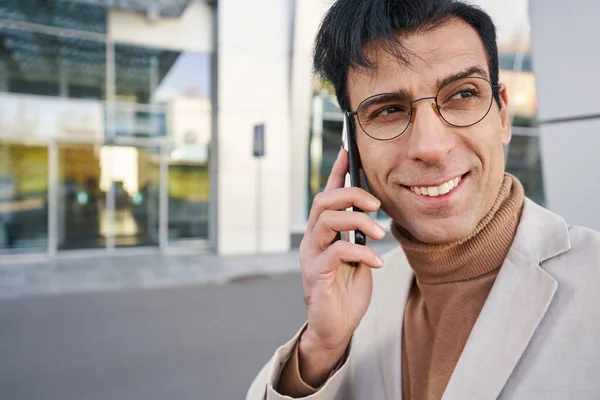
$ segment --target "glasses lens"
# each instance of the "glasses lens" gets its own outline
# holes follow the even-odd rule
[[[406,130],[410,121],[410,101],[404,96],[392,94],[383,94],[366,99],[359,107],[357,111],[358,120],[363,130],[371,137],[380,140],[387,140],[398,136]]]
[[[451,82],[440,89],[437,100],[441,115],[445,121],[452,125],[460,127],[465,127],[475,124],[483,119],[490,110],[492,102],[492,88],[490,84],[487,80],[475,77],[470,77]]]

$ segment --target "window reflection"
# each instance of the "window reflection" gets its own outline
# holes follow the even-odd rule
[[[199,98],[210,99],[211,89],[211,55],[206,53],[185,53],[163,49],[117,44],[115,47],[117,100],[140,103],[164,103],[176,98]]]
[[[16,93],[84,99],[104,99],[106,59],[106,46],[103,42],[99,42],[77,38],[49,35],[0,27],[0,40],[3,44],[0,49],[0,91]]]
[[[208,227],[209,193],[210,188],[207,147],[182,147],[175,149],[171,152],[168,170],[169,177],[168,194],[168,234],[170,242],[176,242],[187,239],[208,239]]]
[[[106,225],[106,191],[100,187],[100,178],[106,166],[101,164],[100,159],[101,146],[93,145],[64,144],[59,146],[59,191],[58,214],[58,244],[60,249],[75,249],[105,247],[106,243],[106,234],[101,231],[101,226]]]
[[[3,0],[0,4],[0,18],[11,20],[52,26],[101,33],[106,33],[107,8],[101,4],[93,4],[93,2],[83,2],[56,0]]]
[[[512,51],[504,50],[499,53],[500,82],[506,86],[508,94],[508,103],[509,111],[512,117],[514,126],[532,127],[536,125],[537,101],[537,95],[534,75],[532,69],[531,54],[527,52]]]
[[[100,188],[105,191],[112,189],[114,193],[115,212],[112,226],[114,227],[115,241],[117,247],[134,246],[157,245],[159,241],[159,192],[160,152],[158,148],[145,148],[126,146],[103,146],[101,153],[101,163],[104,167],[100,179]],[[108,227],[102,226],[101,230],[103,234],[108,235]]]
[[[117,97],[116,118],[116,136],[156,137],[161,136],[174,137],[177,143],[196,144],[206,144],[210,140],[211,124],[211,55],[207,53],[188,53],[145,47],[118,44],[115,48],[116,93]]]
[[[526,196],[542,206],[545,204],[545,197],[541,164],[541,156],[539,138],[536,136],[513,135],[509,147],[506,167],[506,171],[514,175],[520,180],[524,187]]]
[[[10,143],[0,142],[0,254],[8,252],[33,251],[46,251],[48,243],[48,152],[47,147],[32,146]]]

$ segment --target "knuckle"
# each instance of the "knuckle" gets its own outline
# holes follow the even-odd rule
[[[349,193],[353,194],[352,195],[355,199],[359,198],[363,196],[368,193],[364,190],[364,189],[356,187],[351,187]]]
[[[317,211],[321,209],[323,205],[324,201],[323,196],[324,198],[324,192],[320,192],[316,194],[313,200],[313,209],[317,210]]]
[[[342,254],[343,252],[343,246],[344,242],[342,241],[338,241],[334,243],[325,251],[330,255],[336,257]]]
[[[348,255],[351,250],[348,245],[350,245],[350,243],[343,241],[340,240],[332,245],[331,248],[332,254],[337,257],[340,258],[345,255]]]
[[[335,217],[336,216],[334,211],[332,210],[325,210],[321,213],[320,217],[320,221],[321,220],[323,224],[328,226],[334,221]]]
[[[375,223],[372,217],[365,213],[354,213],[359,215],[359,220],[360,224],[364,227],[370,227]]]

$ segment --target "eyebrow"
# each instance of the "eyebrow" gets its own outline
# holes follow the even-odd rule
[[[448,76],[442,79],[437,79],[437,87],[440,88],[444,86],[453,81],[469,77],[470,76],[479,75],[479,76],[487,79],[488,75],[486,71],[482,67],[478,65],[474,65],[463,70]]]
[[[485,69],[478,65],[474,65],[463,70],[452,74],[443,78],[439,78],[437,81],[437,87],[438,89],[456,80],[462,79],[471,76],[480,76],[487,79],[488,75]],[[389,100],[398,99],[399,96],[404,99],[410,102],[410,95],[405,89],[399,89],[391,92],[372,96],[366,99],[361,103],[363,107],[368,107]]]

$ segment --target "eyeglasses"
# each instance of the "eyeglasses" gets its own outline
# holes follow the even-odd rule
[[[361,128],[367,135],[376,140],[383,141],[395,139],[406,131],[412,120],[414,111],[413,104],[423,100],[434,100],[431,105],[441,118],[448,124],[455,127],[467,127],[477,124],[485,118],[491,109],[494,91],[499,89],[503,85],[492,85],[487,79],[479,77],[465,77],[446,84],[439,89],[435,97],[426,97],[411,101],[404,95],[397,93],[385,93],[372,96],[362,101],[355,112],[347,112],[348,116],[356,115]]]

